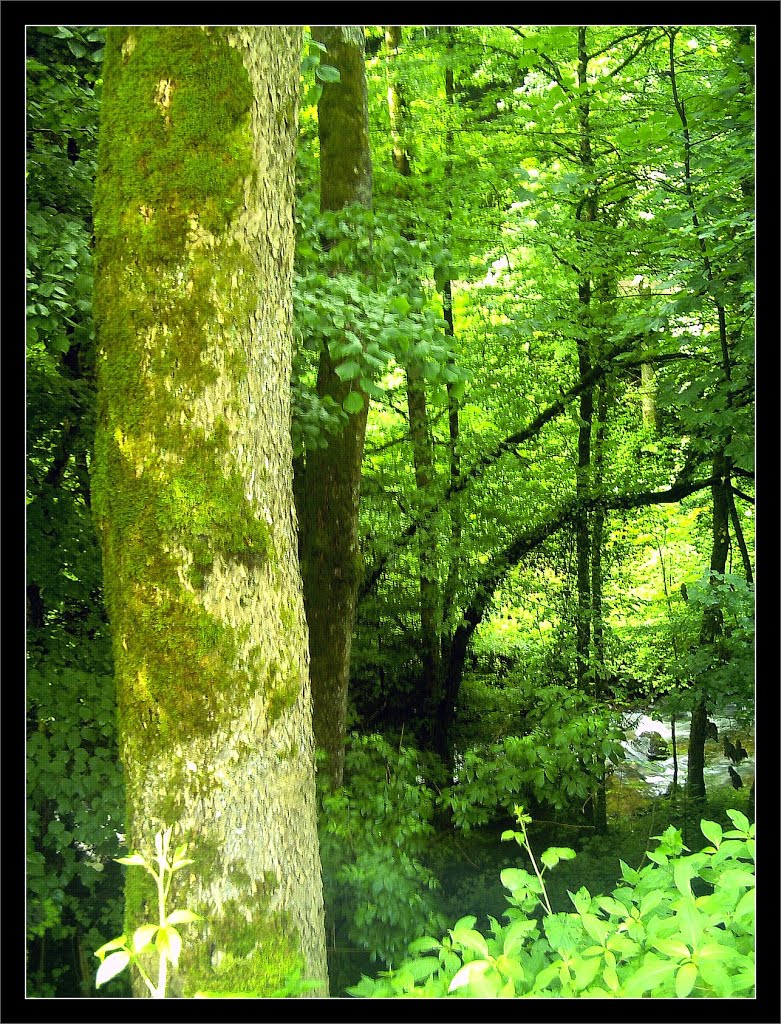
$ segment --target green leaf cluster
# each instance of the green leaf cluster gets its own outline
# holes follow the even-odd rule
[[[607,896],[593,896],[584,886],[570,896],[575,912],[537,915],[544,886],[542,879],[517,868],[502,872],[502,882],[509,891],[505,925],[492,918],[487,936],[476,930],[474,915],[460,919],[440,941],[428,935],[409,945],[410,957],[395,969],[373,978],[365,976],[347,991],[353,996],[404,998],[531,998],[752,997],[754,989],[754,917],[755,909],[754,828],[740,811],[730,810],[734,828],[724,832],[717,823],[703,820],[700,827],[712,845],[687,856],[678,831],[671,827],[648,857],[651,862],[637,871],[622,863],[623,882]],[[575,855],[572,850],[555,849],[544,852],[541,859],[548,866]],[[525,834],[509,832],[504,835],[530,850]]]

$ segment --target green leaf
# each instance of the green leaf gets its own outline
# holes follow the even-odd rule
[[[604,944],[611,930],[610,924],[589,913],[585,913],[581,917],[584,926],[589,935],[599,944]]]
[[[512,979],[508,979],[506,983],[503,985],[498,994],[498,998],[515,998],[515,988]]]
[[[741,812],[730,808],[726,813],[733,823],[736,829],[739,829],[742,833],[747,834],[750,832],[750,823],[747,817]]]
[[[723,831],[721,825],[716,822],[705,820],[701,820],[701,829],[706,838],[710,841],[713,846],[718,849],[722,839]]]
[[[400,969],[409,975],[415,982],[419,982],[423,981],[440,968],[440,962],[438,957],[424,957],[409,961],[402,965]]]
[[[133,853],[127,857],[119,858],[115,858],[116,862],[124,865],[133,866],[142,866],[146,867],[147,865],[146,859],[139,853]]]
[[[133,952],[139,953],[149,945],[157,932],[160,926],[151,924],[147,924],[141,926],[134,931],[132,939],[132,944]]]
[[[673,872],[676,886],[684,896],[691,896],[691,879],[697,875],[697,868],[689,859],[681,860],[675,862]]]
[[[640,877],[639,872],[629,866],[621,858],[619,861],[623,879],[632,885],[636,885]]]
[[[476,916],[468,915],[458,920],[454,926],[454,930],[463,928],[468,929],[472,929],[474,926],[477,920]]]
[[[155,944],[156,948],[161,956],[165,956],[175,967],[178,963],[178,960],[181,952],[182,942],[181,936],[176,929],[168,925],[159,928]]]
[[[125,948],[127,939],[124,934],[112,940],[111,940],[96,950],[94,955],[98,957],[102,960],[107,952],[120,948]]]
[[[691,956],[691,950],[685,943],[678,939],[670,938],[660,938],[651,942],[652,946],[659,951],[670,957],[680,960]]]
[[[415,953],[424,952],[434,949],[438,949],[442,946],[438,940],[430,936],[423,936],[410,943],[408,947],[409,952]]]
[[[549,942],[553,948],[562,953],[570,952],[577,948],[583,934],[583,927],[580,916],[575,914],[568,914],[559,913],[546,916],[543,922],[543,927]]]
[[[730,960],[740,955],[735,948],[723,945],[719,943],[706,943],[697,949],[697,957],[701,960]]]
[[[575,963],[574,971],[575,975],[575,988],[582,989],[588,986],[594,979],[600,967],[600,959],[597,957],[589,959],[578,959]]]
[[[464,965],[456,974],[451,981],[448,988],[448,992],[452,992],[468,984],[473,984],[476,980],[484,975],[492,966],[490,962],[486,960],[474,960]]]
[[[354,360],[348,360],[335,366],[334,371],[339,378],[343,381],[353,379],[361,375],[361,366]]]
[[[630,997],[636,997],[647,991],[655,988],[662,984],[673,975],[677,968],[676,961],[663,960],[650,953],[648,953],[643,964],[626,982],[624,987],[626,996]]]
[[[187,909],[176,910],[169,914],[166,920],[166,924],[175,924],[190,923],[203,920],[201,916]]]
[[[544,865],[549,868],[553,868],[562,860],[568,860],[572,859],[576,856],[575,851],[569,848],[562,848],[552,847],[545,850],[541,855],[541,859]]]
[[[117,975],[127,966],[130,961],[130,954],[126,951],[121,951],[110,954],[100,965],[97,972],[95,984],[97,988]]]
[[[340,81],[340,73],[338,69],[329,65],[324,65],[320,64],[315,70],[315,75],[319,80],[324,82],[335,83]]]
[[[722,872],[718,879],[717,887],[734,888],[746,887],[753,888],[756,883],[755,876],[751,871],[742,869],[727,869]]]
[[[745,892],[738,902],[732,915],[734,920],[740,920],[744,917],[753,922],[755,911],[755,905],[756,889],[753,887]]]
[[[359,412],[363,409],[364,403],[363,397],[358,391],[351,391],[345,398],[342,404],[342,407],[347,414],[354,414]]]
[[[597,905],[609,914],[624,919],[627,915],[627,909],[625,905],[618,900],[611,897],[600,896],[596,898]]]
[[[451,931],[454,942],[458,942],[464,947],[472,950],[484,957],[488,957],[489,952],[486,940],[478,931],[472,929],[460,928],[456,928]]]
[[[693,963],[686,963],[680,967],[677,973],[675,985],[676,995],[679,998],[684,998],[688,996],[692,989],[696,981],[698,973],[698,967]]]
[[[519,889],[527,888],[535,892],[541,892],[541,887],[538,879],[523,869],[511,868],[501,870],[500,879],[504,887],[513,892]]]
[[[503,952],[508,957],[513,956],[523,945],[526,939],[537,930],[537,921],[525,919],[519,919],[511,924],[504,937]]]
[[[170,869],[172,872],[177,871],[186,866],[195,863],[193,859],[189,858],[180,858],[174,860],[172,864]]]

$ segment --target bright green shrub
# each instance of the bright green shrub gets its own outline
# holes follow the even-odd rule
[[[513,838],[529,852],[534,872],[509,867],[500,876],[509,893],[506,926],[491,918],[491,933],[485,936],[474,928],[476,917],[462,917],[441,941],[427,935],[410,944],[411,958],[375,979],[366,977],[348,990],[353,996],[370,997],[717,997],[752,996],[754,988],[754,827],[740,811],[727,811],[735,828],[724,833],[718,823],[702,820],[702,832],[712,845],[687,857],[680,832],[671,826],[665,831],[656,850],[647,854],[650,863],[637,872],[621,861],[623,881],[609,896],[592,896],[584,886],[570,896],[576,912],[551,913],[544,881],[544,871],[575,855],[572,850],[553,848],[542,853],[540,870],[529,846],[525,825],[530,819],[518,810],[521,832],[506,832],[502,838]]]
[[[533,799],[559,809],[582,803],[592,792],[607,760],[623,757],[620,741],[623,736],[616,716],[584,693],[563,686],[551,685],[534,691],[517,683],[515,721],[511,716],[508,731],[518,730],[519,735],[505,736],[491,743],[474,745],[464,752],[463,766],[458,768],[458,783],[445,792],[444,801],[452,811],[454,823],[464,830],[494,820],[520,799]]]

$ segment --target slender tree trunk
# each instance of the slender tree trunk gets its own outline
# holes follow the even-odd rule
[[[603,591],[602,560],[604,536],[605,510],[598,506],[593,513],[591,525],[591,615],[593,639],[593,691],[597,702],[605,699],[605,651],[602,595]],[[597,424],[594,441],[594,477],[595,493],[601,493],[603,485],[606,427],[608,408],[607,383],[603,378],[597,387]],[[593,819],[596,832],[601,835],[607,832],[606,790],[604,770],[598,781],[594,799],[594,810]]]
[[[448,446],[450,485],[453,495],[449,503],[450,527],[450,549],[448,553],[448,566],[443,595],[442,661],[446,678],[440,707],[436,717],[437,729],[436,748],[445,761],[450,761],[450,738],[444,726],[452,715],[452,704],[459,689],[447,680],[460,678],[463,668],[463,658],[459,669],[450,663],[454,653],[452,620],[460,575],[460,560],[462,540],[462,528],[460,498],[457,492],[460,484],[460,441],[459,402],[454,383],[447,382],[449,442]],[[451,26],[447,26],[447,60],[445,70],[445,92],[448,122],[445,137],[445,152],[444,177],[447,185],[452,179],[453,167],[452,153],[454,144],[453,121],[455,105],[455,92],[453,66],[455,43],[455,29]],[[443,318],[446,324],[445,334],[450,339],[450,349],[454,350],[456,337],[454,316],[453,283],[448,277],[443,283],[442,292]],[[448,187],[447,206],[444,231],[446,242],[452,245],[452,193]],[[447,699],[451,702],[449,714],[445,708]]]
[[[118,735],[127,793],[127,843],[150,854],[154,832],[172,824],[177,841],[190,841],[194,865],[177,875],[170,906],[186,906],[203,915],[204,924],[190,924],[170,993],[190,997],[199,989],[271,993],[296,967],[327,985],[306,628],[296,553],[289,422],[292,337],[293,185],[301,31],[294,27],[184,27],[108,28],[95,202],[98,405],[93,480],[93,510],[102,544],[106,600],[112,632],[119,710]],[[157,915],[150,876],[130,868],[126,892],[126,934]]]
[[[579,688],[586,689],[591,640],[590,543],[589,514],[583,510],[578,516],[575,526],[577,577],[576,648],[576,677]],[[587,90],[589,57],[586,46],[587,28],[581,25],[578,30],[578,98],[579,160],[586,175],[593,174],[593,160],[591,142],[590,107]],[[591,493],[591,440],[593,409],[593,387],[589,386],[581,392],[579,407],[579,425],[577,449],[576,494],[579,500],[585,501]],[[581,380],[585,379],[592,369],[590,329],[591,323],[590,309],[592,285],[589,273],[583,272],[578,287],[578,298],[580,306],[582,331],[578,339],[578,367]],[[582,223],[592,223],[596,218],[596,201],[589,182],[578,212],[578,220]]]
[[[424,743],[430,735],[433,717],[441,699],[442,667],[440,639],[441,627],[441,612],[439,582],[437,571],[437,548],[434,524],[430,524],[418,538],[422,673],[418,689],[417,710],[424,720]],[[408,409],[419,507],[424,514],[431,504],[434,476],[433,453],[429,431],[424,381],[418,362],[412,359],[407,366],[407,387]]]
[[[713,535],[710,568],[711,573],[724,574],[729,552],[729,508],[731,463],[726,451],[731,440],[731,434],[728,430],[714,452],[713,471],[714,482],[711,489],[713,508]],[[681,124],[684,158],[684,190],[695,230],[705,275],[709,282],[713,282],[713,267],[694,198],[692,182],[692,145],[685,103],[679,95],[675,59],[675,41],[677,30],[670,30],[669,35],[669,55],[670,79],[673,103]],[[706,694],[703,692],[692,713],[688,755],[687,794],[692,800],[704,800],[706,795],[704,776],[704,749],[706,737],[707,717]],[[727,396],[727,409],[732,405],[729,388],[731,377],[731,363],[725,308],[719,301],[715,301],[720,344],[723,379]],[[712,645],[722,630],[722,616],[718,605],[705,610],[700,633],[700,644]]]
[[[442,695],[442,614],[435,524],[429,521],[418,539],[420,611],[420,637],[422,670],[417,689],[416,709],[422,745],[429,746],[436,731],[435,721]],[[427,515],[431,507],[435,470],[424,379],[420,362],[412,355],[406,365],[408,410],[417,495],[417,505],[422,515]],[[395,168],[403,180],[412,176],[411,163],[404,142],[408,106],[400,83],[392,76],[387,91],[389,117],[393,142],[392,157]],[[402,39],[401,26],[388,26],[385,37],[391,63],[395,61]],[[411,231],[405,231],[406,237],[412,237]]]
[[[342,782],[351,648],[356,599],[362,570],[358,530],[361,472],[369,399],[364,393],[362,411],[350,414],[341,432],[330,439],[327,449],[307,452],[305,465],[297,464],[296,498],[301,533],[299,546],[310,646],[315,742],[327,754],[325,769],[335,787]],[[358,26],[319,26],[312,29],[312,37],[327,47],[327,62],[340,71],[340,82],[325,84],[318,106],[321,210],[338,210],[355,203],[370,208],[372,200],[372,172],[368,128],[367,86],[365,77],[363,28]],[[316,389],[320,397],[329,396],[341,406],[352,385],[339,379],[326,347],[321,352]]]
[[[655,384],[655,370],[653,365],[649,363],[642,363],[641,368],[641,392],[642,420],[643,426],[647,432],[654,434],[657,430]]]
[[[746,581],[749,585],[753,585],[753,574],[750,554],[745,539],[733,495],[732,487],[730,486],[728,492],[728,499],[730,516],[733,526],[733,530],[741,555]]]

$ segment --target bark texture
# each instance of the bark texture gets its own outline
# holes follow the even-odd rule
[[[359,546],[358,521],[362,459],[368,411],[368,396],[364,394],[362,411],[351,414],[341,432],[330,439],[328,448],[307,453],[305,464],[297,466],[296,495],[300,526],[300,554],[310,645],[315,741],[326,754],[325,770],[335,786],[342,784],[345,730],[353,624],[362,563]],[[318,107],[320,150],[321,210],[335,210],[356,203],[371,207],[372,184],[363,29],[359,27],[320,27],[312,27],[312,37],[327,46],[325,60],[340,71],[339,83],[325,83]],[[327,348],[323,348],[318,369],[317,390],[320,397],[329,396],[340,405],[350,391],[351,382],[339,380]]]
[[[93,508],[102,543],[107,605],[112,629],[119,709],[119,743],[127,782],[127,844],[150,851],[154,832],[174,824],[176,840],[191,842],[194,864],[179,874],[170,906],[186,906],[204,915],[204,925],[190,925],[170,994],[190,997],[198,989],[271,993],[296,966],[327,984],[306,634],[292,495],[289,389],[292,341],[293,177],[297,116],[300,31],[283,27],[214,28],[192,27],[108,28],[95,207],[96,263],[95,313],[98,341],[98,418],[93,476]],[[156,917],[148,875],[130,868],[126,893],[126,929]]]

